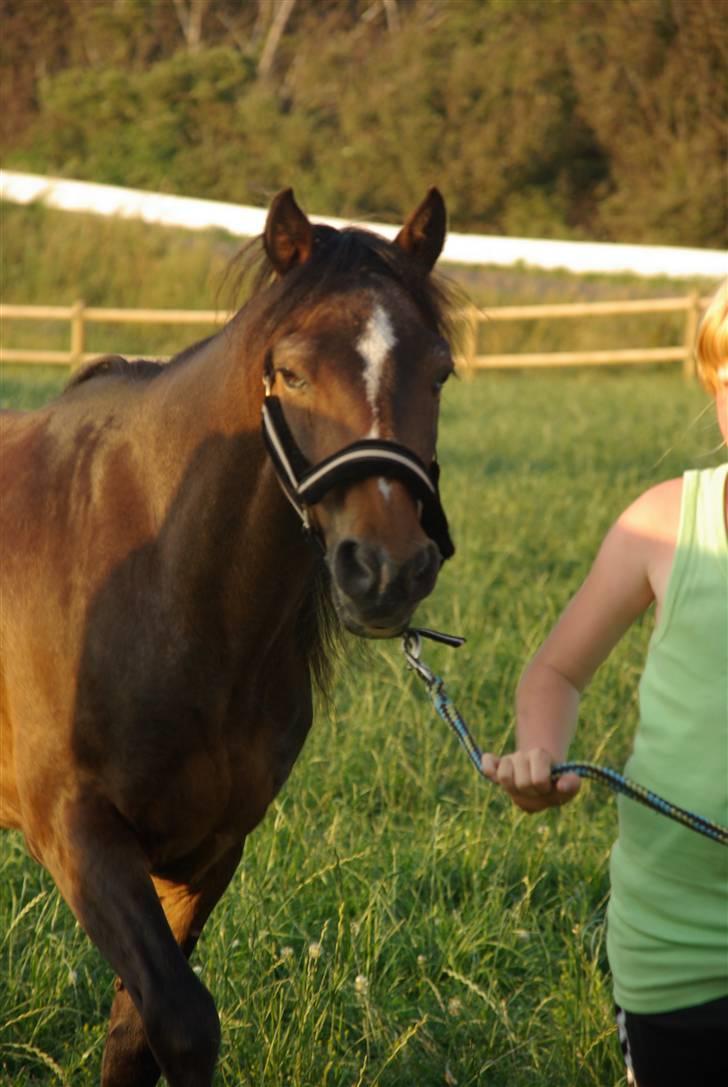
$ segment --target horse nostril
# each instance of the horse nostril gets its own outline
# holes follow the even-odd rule
[[[338,584],[351,599],[361,599],[377,591],[380,577],[381,565],[376,549],[352,539],[339,542],[334,559],[334,575]]]
[[[434,543],[430,542],[411,560],[407,568],[406,573],[408,588],[414,592],[420,591],[424,593],[429,592],[433,586],[440,566],[440,556],[438,548]]]
[[[434,586],[440,566],[440,554],[436,545],[431,542],[421,548],[409,559],[401,563],[391,561],[386,551],[351,537],[340,542],[333,553],[332,572],[339,589],[359,607],[389,609],[418,601],[428,594]]]

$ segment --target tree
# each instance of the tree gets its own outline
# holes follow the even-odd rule
[[[198,52],[201,47],[203,22],[205,15],[209,8],[211,0],[174,0],[174,4],[187,48],[190,53],[194,54]]]
[[[264,79],[270,73],[278,46],[294,8],[296,0],[278,0],[272,4],[268,4],[268,8],[272,10],[264,45],[258,65],[258,75]]]

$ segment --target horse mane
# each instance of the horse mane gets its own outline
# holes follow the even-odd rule
[[[94,378],[106,376],[117,376],[133,379],[148,379],[153,378],[161,372],[165,364],[157,361],[142,359],[138,359],[131,361],[119,355],[107,355],[93,361],[72,374],[62,391],[66,393]]]
[[[183,362],[194,355],[216,335],[214,333],[183,349],[166,362],[158,360],[140,359],[130,360],[122,356],[114,354],[103,356],[80,368],[70,378],[63,389],[65,393],[94,378],[108,376],[115,376],[130,380],[150,380],[177,363]]]
[[[344,628],[335,610],[330,589],[330,573],[323,556],[319,555],[316,561],[312,577],[296,622],[297,645],[308,666],[313,685],[326,704],[330,703],[330,694],[336,661],[340,655],[343,639]]]
[[[313,227],[314,241],[313,252],[309,260],[295,268],[281,280],[277,276],[259,236],[248,242],[231,262],[227,272],[233,276],[233,289],[238,295],[243,287],[250,300],[268,291],[259,330],[266,337],[305,301],[308,306],[314,305],[332,291],[360,285],[368,279],[373,282],[387,279],[397,284],[410,296],[427,324],[437,333],[448,339],[452,331],[451,316],[455,288],[440,277],[431,275],[400,247],[365,229],[349,227],[339,231],[323,224]],[[106,355],[82,367],[70,377],[63,390],[68,392],[97,377],[114,376],[132,380],[150,380],[166,369],[188,359],[213,338],[213,334],[185,348],[167,362],[144,359],[129,360],[119,355]]]
[[[231,261],[228,271],[232,276],[233,289],[238,296],[243,289],[249,300],[265,295],[260,332],[267,337],[303,303],[312,307],[332,292],[388,280],[403,289],[413,301],[427,325],[447,339],[452,331],[451,318],[455,289],[442,278],[431,274],[399,246],[368,230],[350,227],[339,230],[323,225],[313,227],[314,243],[311,257],[279,279],[264,249],[262,235],[248,242]]]

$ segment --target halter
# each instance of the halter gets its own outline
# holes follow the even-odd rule
[[[424,532],[438,545],[443,561],[455,554],[446,516],[440,501],[438,486],[439,466],[434,459],[428,470],[416,454],[398,443],[376,439],[362,439],[343,448],[314,465],[309,462],[297,444],[287,423],[279,398],[271,394],[271,379],[267,375],[264,379],[265,393],[262,409],[262,432],[264,441],[282,489],[301,519],[306,529],[311,530],[309,507],[315,504],[334,487],[376,476],[398,478],[422,505],[421,522]]]

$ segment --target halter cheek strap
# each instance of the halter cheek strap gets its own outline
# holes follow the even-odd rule
[[[351,444],[331,455],[316,465],[311,465],[296,443],[285,418],[280,400],[272,395],[265,395],[262,411],[262,431],[264,441],[282,488],[307,528],[310,527],[307,508],[317,503],[331,488],[375,476],[382,476],[399,479],[422,504],[421,524],[426,534],[437,544],[443,560],[453,556],[454,550],[446,517],[440,501],[438,487],[439,467],[434,460],[429,470],[414,453],[398,443],[375,439],[365,439]]]

